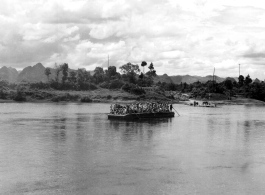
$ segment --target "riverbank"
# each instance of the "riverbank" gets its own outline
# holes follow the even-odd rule
[[[129,103],[137,101],[170,101],[176,104],[178,101],[170,99],[161,94],[153,92],[148,92],[142,95],[137,95],[120,90],[99,89],[91,91],[79,91],[63,90],[65,91],[57,90],[26,90],[21,93],[21,96],[18,101],[13,100],[16,95],[17,91],[9,91],[9,94],[7,94],[5,99],[0,99],[0,103],[21,102],[32,102],[36,103],[55,102],[69,102],[104,103]]]
[[[99,89],[91,91],[79,91],[63,90],[65,91],[57,90],[27,90],[22,92],[23,96],[21,101],[17,101],[13,100],[15,95],[16,91],[9,91],[9,93],[5,99],[0,99],[0,103],[25,102],[41,103],[54,102],[74,102],[79,103],[77,102],[90,103],[131,103],[137,101],[169,101],[176,104],[188,104],[195,101],[199,102],[206,101],[212,102],[213,104],[234,105],[265,105],[265,102],[253,99],[240,97],[234,97],[230,100],[225,99],[218,96],[218,98],[213,98],[209,100],[207,99],[190,99],[187,101],[182,101],[170,99],[162,94],[153,92],[146,92],[146,94],[141,95],[137,95],[120,90]]]
[[[217,104],[234,105],[265,105],[265,102],[258,100],[249,98],[245,98],[239,97],[241,98],[232,98],[232,100],[228,100],[218,101],[214,102]]]
[[[207,101],[217,105],[265,105],[265,102],[259,100],[248,98],[238,97],[234,97],[230,100],[225,99],[221,100],[203,100],[194,99],[190,99],[187,101],[183,101],[180,103],[187,104],[190,102],[194,102],[194,101],[198,102],[202,102]]]

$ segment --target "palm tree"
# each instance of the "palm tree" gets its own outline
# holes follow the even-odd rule
[[[142,61],[141,65],[143,68],[143,74],[144,72],[144,66],[146,66],[148,64],[144,61]]]
[[[46,69],[45,67],[45,74],[47,77],[49,83],[49,76],[51,73],[51,69],[47,67]]]

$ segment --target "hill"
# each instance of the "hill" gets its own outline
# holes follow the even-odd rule
[[[19,75],[18,74],[17,82],[41,82],[39,81],[46,82],[47,80],[47,78],[45,74],[44,75],[45,68],[41,63],[37,63],[37,64],[33,66],[29,66],[23,69]]]
[[[47,76],[45,74],[45,68],[41,63],[37,63],[37,64],[31,67],[32,66],[29,66],[23,69],[19,74],[16,81],[19,82],[47,82],[48,80]],[[56,69],[54,68],[50,68],[51,72],[50,76],[49,74],[49,79],[55,79],[56,77]],[[68,72],[75,72],[78,70],[71,69],[69,68]],[[61,80],[62,74],[60,71],[59,76],[59,80]],[[93,71],[87,71],[91,74],[93,74]]]
[[[171,78],[171,77],[166,74],[163,74],[163,75],[155,77],[154,80],[155,84],[156,83],[160,81],[162,84],[164,82],[169,83],[173,82]]]
[[[29,66],[25,68],[21,71],[17,71],[15,68],[9,67],[5,67],[5,66],[0,69],[0,80],[5,80],[12,83],[17,82],[47,82],[47,76],[44,74],[45,68],[41,63],[37,63],[37,64],[33,66]],[[160,82],[173,83],[177,84],[184,83],[190,84],[199,81],[203,83],[207,82],[209,80],[213,80],[212,75],[203,76],[189,75],[182,75],[170,76],[166,74],[162,74],[164,75],[159,75],[153,79],[155,83]],[[218,83],[222,82],[227,79],[234,81],[235,81],[239,80],[235,77],[235,78],[230,77],[224,78],[216,76],[214,78]],[[55,79],[56,71],[54,68],[51,68],[51,75],[48,77],[51,79]],[[92,71],[86,71],[93,75],[94,73],[93,69]],[[69,72],[73,71],[77,71],[78,70],[70,69],[69,67]],[[252,82],[260,82],[258,81],[260,80],[256,79]],[[61,79],[61,74],[60,72],[59,79]]]
[[[190,84],[199,81],[203,83],[207,82],[208,80],[212,80],[214,76],[210,75],[204,77],[200,76],[182,75],[173,76],[169,76],[166,74],[162,75],[159,75],[153,79],[155,83],[160,82],[162,82],[171,83],[171,82],[176,84],[185,83]],[[228,78],[224,78],[216,76],[214,78],[218,83],[222,82]],[[233,80],[231,79],[236,80],[233,78],[229,78],[229,79]]]
[[[12,82],[16,82],[18,76],[18,72],[15,68],[3,66],[0,70],[0,80],[5,80],[12,83]]]

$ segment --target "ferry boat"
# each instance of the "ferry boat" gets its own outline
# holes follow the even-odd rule
[[[160,102],[135,102],[135,103],[123,105],[115,104],[110,106],[110,112],[108,115],[108,119],[130,119],[134,120],[141,119],[149,119],[162,118],[166,118],[175,117],[175,111],[174,113],[172,109],[176,110],[172,107],[172,104]]]
[[[175,116],[175,113],[170,111],[171,112],[163,112],[147,113],[138,113],[122,114],[108,114],[108,119],[127,119],[131,120],[146,119],[164,118],[170,118]]]

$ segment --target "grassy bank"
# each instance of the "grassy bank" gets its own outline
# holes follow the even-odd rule
[[[208,101],[215,104],[232,105],[265,105],[265,102],[249,98],[237,97],[239,98],[235,97],[234,97],[230,100],[224,99],[209,99],[211,100],[207,99],[190,99],[189,101],[183,102],[182,103],[186,104],[186,103],[190,101],[190,102],[199,101]]]
[[[188,101],[184,101],[173,100],[166,97],[163,94],[154,92],[147,92],[143,95],[137,95],[120,90],[116,90],[102,89],[103,88],[91,91],[87,91],[55,90],[26,90],[20,93],[20,96],[16,90],[10,90],[4,98],[0,98],[0,103],[19,102],[34,102],[38,103],[45,102],[77,102],[90,103],[94,102],[111,103],[129,103],[137,101],[169,101],[175,103],[188,103]],[[231,100],[227,100],[227,97],[223,95],[218,95],[214,94],[210,99],[190,99],[189,101],[209,101],[216,104],[237,105],[265,105],[265,102],[253,99],[240,97],[234,97],[233,96]]]
[[[250,98],[246,98],[242,96],[232,97],[229,100],[228,97],[226,95],[222,94],[215,93],[211,93],[211,96],[207,98],[191,98],[187,101],[182,101],[179,103],[187,104],[190,102],[195,102],[193,101],[202,102],[207,101],[216,104],[233,105],[265,105],[265,102],[258,100]]]
[[[230,100],[223,100],[215,101],[216,104],[234,105],[265,105],[265,102],[249,98],[244,98],[240,97],[238,98],[233,98]]]
[[[73,91],[67,90],[69,91],[63,90],[64,91],[58,90],[25,90],[19,93],[14,90],[9,91],[5,98],[0,98],[0,102],[11,102],[15,101],[24,102],[87,102],[85,103],[97,102],[118,103],[140,101],[173,101],[167,98],[163,95],[153,92],[148,92],[143,95],[137,95],[120,90],[98,89],[91,91]]]

